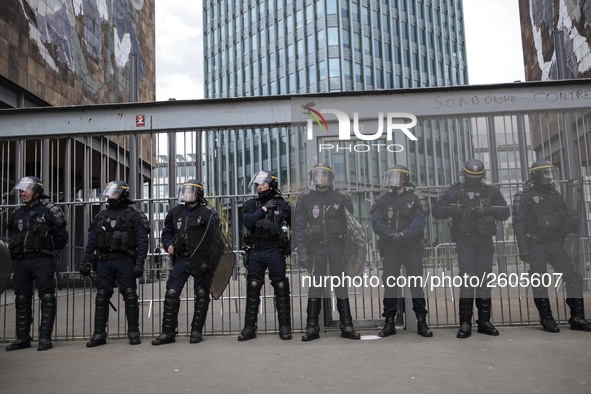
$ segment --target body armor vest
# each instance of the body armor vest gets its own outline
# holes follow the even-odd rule
[[[134,255],[137,243],[134,224],[132,218],[134,212],[133,208],[128,207],[124,210],[119,210],[108,209],[101,211],[100,215],[97,219],[96,224],[96,232],[97,250],[101,253],[128,253]]]
[[[42,252],[48,254],[52,254],[53,246],[53,239],[51,234],[52,226],[49,209],[44,205],[31,209],[27,209],[20,207],[15,211],[11,230],[12,234],[9,246],[12,256],[17,256],[25,253]]]
[[[401,197],[405,200],[399,206],[395,205],[392,198],[384,198],[380,204],[380,207],[383,212],[384,218],[388,218],[389,227],[395,232],[399,232],[405,229],[411,222],[414,212],[415,204],[418,204],[418,198],[414,193],[406,192]]]
[[[540,239],[545,240],[560,239],[564,237],[563,230],[565,226],[564,213],[564,209],[557,192],[541,193],[533,188],[525,195],[533,202],[531,211],[529,211],[526,223],[526,232]]]
[[[476,217],[468,215],[469,216],[457,216],[452,219],[452,232],[473,233],[483,236],[493,236],[496,232],[496,225],[494,217],[489,215],[485,216]],[[469,208],[482,207],[491,207],[490,186],[484,185],[482,191],[467,191],[462,188],[458,188],[458,204],[466,206]]]
[[[305,202],[308,226],[305,231],[306,239],[310,244],[315,244],[327,242],[332,242],[345,239],[347,228],[345,206],[344,207],[345,197],[339,192],[330,190],[326,192],[312,192],[308,194]]]
[[[274,247],[282,237],[288,235],[284,232],[283,228],[286,223],[286,220],[283,209],[284,199],[275,198],[280,201],[279,202],[276,209],[270,210],[260,219],[255,222],[255,229],[249,235],[251,242],[261,245],[270,244]],[[256,204],[257,208],[261,208],[265,204],[260,200],[256,198]]]
[[[206,232],[208,223],[212,213],[212,208],[207,205],[200,205],[192,210],[188,210],[184,205],[178,205],[173,212],[173,224],[175,232],[172,242],[177,256],[188,255],[192,254],[203,238]]]

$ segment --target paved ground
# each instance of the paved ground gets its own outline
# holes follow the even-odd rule
[[[212,393],[292,393],[317,392],[362,393],[423,392],[582,393],[591,393],[591,333],[574,332],[563,325],[559,334],[549,334],[534,326],[501,328],[499,338],[474,333],[471,338],[460,340],[455,338],[456,329],[437,329],[433,338],[423,338],[409,332],[401,331],[393,337],[356,341],[341,339],[335,331],[324,333],[318,341],[302,343],[299,334],[291,341],[282,341],[275,335],[260,335],[255,340],[238,343],[235,336],[206,336],[204,342],[191,346],[186,336],[172,344],[154,348],[147,339],[139,346],[131,346],[122,340],[111,341],[105,346],[88,350],[82,341],[57,341],[53,350],[40,353],[34,348],[13,352],[4,352],[5,344],[0,345],[0,381],[2,393],[167,393],[191,392]],[[369,339],[374,336],[375,331],[362,333]]]

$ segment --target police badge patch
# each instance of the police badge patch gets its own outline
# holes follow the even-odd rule
[[[312,215],[314,219],[318,218],[319,214],[320,214],[320,210],[318,205],[315,205],[312,210]]]

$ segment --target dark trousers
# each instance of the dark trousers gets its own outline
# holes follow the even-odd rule
[[[328,275],[341,277],[343,273],[343,260],[345,248],[345,244],[335,243],[330,244],[316,245],[309,249],[309,259],[313,262],[312,283],[324,283],[322,277]],[[308,298],[322,298],[324,292],[324,297],[328,298],[331,295],[327,293],[331,289],[315,286],[310,286],[308,293]],[[344,283],[343,285],[334,288],[336,297],[341,299],[348,298],[348,290]]]
[[[249,284],[252,279],[264,284],[265,270],[269,269],[269,278],[273,286],[278,282],[283,281],[286,277],[286,260],[285,255],[276,248],[272,248],[268,249],[263,249],[251,250],[249,253],[247,281]]]
[[[570,257],[566,252],[563,245],[563,241],[557,240],[556,241],[540,242],[532,242],[529,246],[529,250],[531,255],[530,268],[530,279],[534,278],[534,274],[541,280],[543,274],[547,273],[547,264],[550,264],[554,269],[554,273],[562,273],[562,281],[564,282],[568,298],[582,298],[582,281],[579,275],[573,266]],[[533,286],[532,290],[534,298],[548,298],[548,289],[541,284],[538,286]],[[558,277],[554,275],[553,279],[556,280]]]
[[[166,285],[166,289],[174,289],[180,294],[189,277],[193,277],[194,281],[194,288],[206,288],[203,273],[191,265],[189,257],[178,257],[175,262]]]
[[[395,316],[397,311],[397,306],[400,295],[399,288],[395,286],[394,282],[401,274],[401,267],[404,266],[406,272],[407,278],[411,276],[416,277],[423,277],[422,250],[415,247],[403,247],[393,244],[387,244],[384,249],[383,269],[382,278],[384,289],[384,297],[383,301],[384,311],[383,317]],[[414,312],[420,314],[427,314],[426,303],[423,288],[421,287],[422,281],[418,280],[408,281],[411,293]]]
[[[120,293],[121,292],[126,289],[137,289],[136,279],[134,273],[135,259],[130,256],[123,256],[116,259],[98,261],[96,269],[96,283],[97,289],[101,289],[105,290],[110,294],[113,290],[116,283],[118,284]]]
[[[466,275],[482,277],[484,273],[485,278],[485,282],[480,284],[480,286],[476,288],[467,285],[460,287],[460,298],[490,298],[491,289],[486,286],[486,274],[492,271],[492,267],[494,252],[493,240],[491,236],[482,236],[475,234],[459,234],[456,243],[456,248],[458,259],[459,273],[460,277]]]
[[[52,256],[43,256],[33,259],[13,260],[14,284],[14,288],[15,296],[22,295],[29,299],[33,296],[34,282],[38,290],[38,294],[39,298],[46,294],[55,294],[55,283],[54,279],[55,267]]]

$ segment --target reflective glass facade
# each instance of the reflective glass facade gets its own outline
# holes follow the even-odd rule
[[[468,83],[461,0],[388,0],[374,1],[248,0],[204,1],[205,96],[209,98],[288,94],[461,85]]]

